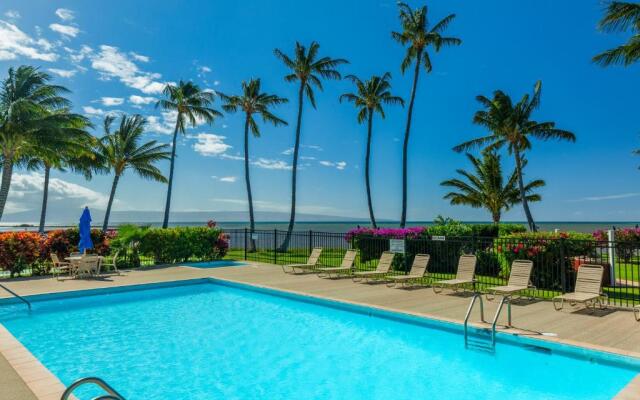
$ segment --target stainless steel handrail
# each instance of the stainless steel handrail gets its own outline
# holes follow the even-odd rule
[[[503,307],[506,302],[508,310],[508,320],[507,327],[511,327],[511,302],[509,297],[505,295],[502,299],[496,311],[496,313],[492,322],[492,346],[495,347],[496,328],[497,322],[501,313]]]
[[[61,396],[61,400],[68,400],[69,397],[74,390],[79,387],[86,384],[94,384],[100,387],[109,394],[107,395],[103,395],[95,398],[94,400],[125,400],[123,396],[121,395],[113,388],[103,380],[97,377],[86,377],[77,380],[68,387]]]
[[[480,293],[475,293],[468,307],[464,321],[464,339],[465,347],[468,347],[468,321],[476,300],[479,299],[480,301],[480,305],[481,321],[486,323],[484,316],[484,310],[483,301]]]
[[[23,302],[27,305],[29,310],[31,311],[32,307],[30,302],[21,296],[16,293],[5,286],[1,284],[0,283],[0,287],[1,287],[6,291]]]

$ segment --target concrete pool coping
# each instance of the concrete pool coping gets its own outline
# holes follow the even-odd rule
[[[60,282],[53,281],[35,288],[31,285],[26,285],[31,290],[25,290],[25,285],[10,285],[11,289],[22,295],[28,296],[42,294],[67,293],[79,291],[76,295],[82,295],[81,291],[99,288],[133,286],[142,284],[166,282],[205,278],[293,294],[297,295],[376,309],[403,315],[410,315],[449,323],[460,324],[462,320],[426,312],[416,312],[406,308],[380,305],[366,299],[362,301],[324,294],[312,293],[299,283],[315,279],[308,277],[284,275],[279,267],[275,268],[271,264],[248,263],[245,267],[220,267],[213,270],[205,269],[174,267],[166,267],[141,271],[125,272],[131,275],[128,279],[118,279],[112,282],[92,281],[76,281],[66,287]],[[35,397],[19,397],[20,400],[35,399],[59,399],[64,387],[61,382],[36,359],[0,323],[0,352],[26,384],[29,389],[34,392]],[[565,338],[545,337],[536,336],[536,340],[544,341],[626,356],[640,358],[640,352]],[[614,398],[621,400],[638,399],[640,391],[640,373]],[[522,331],[512,328],[502,334],[531,334],[531,331]],[[15,360],[25,362],[23,366],[14,367]],[[317,278],[313,283],[321,286],[324,279]],[[470,323],[477,328],[487,328],[484,324]],[[285,287],[280,278],[284,278],[292,287]],[[354,288],[363,288],[370,285],[352,284]],[[9,296],[0,294],[1,298]],[[4,344],[9,343],[8,349]],[[150,273],[158,270],[162,272]],[[393,289],[381,289],[389,291]],[[265,277],[256,276],[261,274]]]

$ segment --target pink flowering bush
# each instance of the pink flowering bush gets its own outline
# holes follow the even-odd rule
[[[632,258],[634,254],[640,247],[640,228],[623,228],[615,231],[615,245],[616,253],[620,258],[626,262],[629,262]],[[608,241],[608,235],[607,231],[601,230],[596,230],[593,234],[594,238],[599,241]]]
[[[412,250],[412,243],[410,239],[422,238],[427,236],[427,227],[397,228],[377,228],[359,227],[348,231],[345,235],[345,240],[349,242],[353,248],[359,249],[360,259],[363,263],[370,260],[378,259],[383,251],[389,250],[389,239],[408,239],[406,246],[407,256],[411,259],[410,255],[417,253]],[[406,267],[404,258],[399,255],[394,259],[394,268],[403,270]]]

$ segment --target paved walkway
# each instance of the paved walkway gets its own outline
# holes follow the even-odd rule
[[[292,275],[283,273],[280,267],[267,264],[254,263],[247,266],[204,269],[177,267],[156,268],[126,272],[121,276],[110,276],[100,279],[57,280],[50,278],[20,279],[0,282],[21,295],[58,292],[207,277],[213,277],[348,302],[366,305],[455,322],[462,322],[469,300],[468,296],[445,292],[437,296],[429,287],[411,290],[390,288],[383,284],[370,284],[354,283],[349,279],[322,279],[312,274]],[[540,337],[545,340],[560,341],[612,352],[640,357],[640,323],[635,321],[631,311],[609,309],[590,314],[580,307],[573,308],[567,305],[565,310],[557,313],[549,301],[524,302],[513,305],[513,323],[516,329],[509,329],[508,332],[538,336],[540,332],[554,333],[558,337]],[[491,319],[498,302],[485,302],[485,314]],[[13,376],[0,358],[0,375],[7,379]],[[471,321],[479,322],[479,314],[477,310]],[[16,396],[16,400],[29,400],[33,398]],[[10,296],[0,292],[0,298]],[[640,386],[640,379],[635,380]]]

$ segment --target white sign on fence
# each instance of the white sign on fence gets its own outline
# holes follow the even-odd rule
[[[405,240],[401,239],[389,239],[389,251],[396,253],[405,254]]]
[[[258,240],[258,234],[254,233],[252,234],[251,235],[251,239],[254,240]]]
[[[437,241],[445,241],[446,239],[446,237],[444,236],[440,236],[434,235],[433,237],[432,235],[432,240]]]

